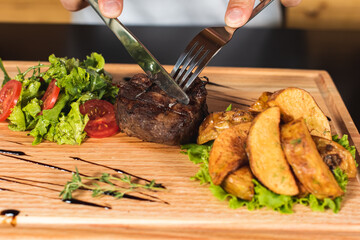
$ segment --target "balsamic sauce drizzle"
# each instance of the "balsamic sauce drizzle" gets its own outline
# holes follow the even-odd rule
[[[41,181],[29,179],[20,178],[11,176],[1,175],[0,174],[0,178],[1,176],[3,177],[12,179],[21,180],[32,182],[37,183],[52,185],[57,186],[63,187],[63,185],[54,183]]]
[[[27,154],[21,151],[16,151],[8,150],[0,149],[0,153],[5,154],[9,154],[19,156],[28,156]]]
[[[109,206],[107,206],[94,203],[90,202],[88,202],[72,198],[73,199],[62,199],[63,202],[71,204],[77,204],[89,206],[102,208],[109,209],[113,209]]]
[[[0,155],[1,155],[19,160],[30,163],[60,171],[71,173],[74,173],[74,171],[57,166],[44,163],[32,160],[19,157],[19,155],[24,155],[29,156],[19,151],[3,151],[2,153],[0,149]],[[22,180],[38,183],[43,183],[53,185],[57,185],[59,184],[37,181],[35,180],[25,179],[14,177],[4,176],[0,176],[0,181],[6,181],[36,187],[58,192],[58,190],[46,187],[31,184],[17,181],[16,180]],[[118,173],[122,174],[126,174],[130,176],[134,177],[147,182],[151,182],[150,180],[134,175],[125,171],[100,164],[91,162],[77,157],[69,157],[75,160],[81,161],[98,166],[110,169]],[[159,202],[154,200],[153,199],[156,199],[166,204],[170,204],[169,203],[155,196],[150,195],[145,193],[140,192],[138,193],[145,196],[153,198],[152,199],[144,198],[127,194],[122,197],[130,199],[142,201]],[[71,199],[74,204],[80,204],[81,200]],[[90,176],[82,173],[79,173],[80,176],[88,177]],[[104,195],[114,196],[114,194],[109,192]],[[165,188],[162,184],[157,184],[156,187],[160,187]],[[17,152],[21,154],[14,154],[13,152]],[[108,206],[104,206],[104,208],[109,208]],[[89,207],[92,203],[89,203]],[[12,179],[17,179],[15,180],[10,180]],[[86,190],[85,188],[81,190]],[[71,202],[66,202],[69,203]]]
[[[10,157],[16,159],[30,163],[31,163],[42,166],[57,170],[70,173],[74,173],[75,172],[64,168],[53,165],[47,164],[44,163],[31,160],[20,157],[9,155],[2,153],[0,153],[0,155],[7,156],[5,157]],[[79,175],[87,177],[89,177],[89,176],[85,174],[79,173]]]
[[[58,192],[58,190],[41,186],[35,185],[29,183],[25,183],[14,180],[10,180],[13,179],[21,180],[39,183],[43,183],[52,185],[63,186],[58,184],[53,183],[45,182],[34,180],[21,178],[5,176],[0,176],[0,181],[6,181],[36,187]],[[124,198],[141,201],[158,202],[151,199],[144,198],[127,194],[126,194],[122,197]],[[139,193],[146,196],[158,199],[166,204],[168,204],[168,203],[154,196],[149,195],[144,193]],[[30,160],[24,159],[19,159],[22,160],[29,161],[32,163],[37,164],[38,162]],[[105,193],[105,195],[114,196],[115,196],[115,194],[109,193]],[[56,167],[52,169],[61,170],[63,168],[58,169],[58,167]],[[84,190],[91,191],[91,190],[81,188],[81,190]],[[68,172],[72,172],[72,171],[65,169],[67,173]],[[87,176],[87,175],[79,173],[79,174],[83,176]],[[42,166],[47,165],[45,164],[38,164]],[[13,156],[8,156],[11,157],[15,157]],[[7,178],[11,178],[11,179],[7,179]],[[17,157],[14,158],[18,159]]]
[[[216,86],[219,87],[233,89],[232,87],[227,86],[216,83],[215,83],[208,81],[207,80],[207,84],[210,85]]]
[[[5,191],[18,193],[26,195],[36,196],[45,198],[59,200],[59,198],[55,198],[43,195],[31,193],[29,192],[24,192],[11,189],[7,188],[0,187],[0,191]]]
[[[28,183],[20,182],[18,181],[5,178],[2,176],[0,176],[0,181],[6,181],[8,182],[20,184],[30,186],[44,189],[57,192],[59,191],[56,189],[46,187],[32,184]],[[25,180],[27,179],[22,179]]]
[[[23,143],[14,141],[7,140],[7,142],[15,143],[16,144],[21,145],[25,145]]]
[[[71,199],[60,199],[61,201],[66,203],[73,204],[79,204],[88,206],[97,207],[108,209],[112,209],[112,207],[110,206],[102,205],[90,202],[80,200],[73,198]],[[36,194],[25,192],[18,191],[6,188],[4,188],[0,187],[0,191],[6,191],[18,193],[35,196],[46,197],[44,198],[59,200],[59,199],[60,198],[56,198],[43,195]],[[0,178],[0,180],[2,180],[16,183],[31,186],[41,188],[49,190],[58,192],[58,190],[48,188],[40,186],[24,183],[6,179]]]
[[[16,225],[16,217],[20,212],[19,210],[13,209],[6,209],[2,211],[1,211],[0,215],[5,217],[2,222],[2,223],[6,223],[9,218],[12,220],[10,222],[11,226],[15,227]]]

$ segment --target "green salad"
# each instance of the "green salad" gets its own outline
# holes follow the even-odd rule
[[[112,78],[104,69],[105,62],[103,56],[94,52],[83,61],[73,58],[60,58],[53,55],[49,56],[49,65],[39,64],[31,67],[24,72],[20,72],[11,79],[7,73],[0,59],[0,67],[4,74],[3,88],[10,84],[10,82],[14,85],[21,83],[21,92],[19,91],[20,96],[14,102],[8,117],[9,123],[8,128],[14,131],[29,131],[28,134],[34,137],[33,145],[36,145],[46,140],[60,144],[80,144],[86,137],[85,127],[89,120],[88,114],[82,114],[80,110],[80,105],[89,100],[94,99],[102,99],[114,104],[118,91],[118,87],[112,85]],[[6,101],[6,94],[1,94],[4,99],[1,104],[5,105]],[[7,106],[0,106],[5,110]]]

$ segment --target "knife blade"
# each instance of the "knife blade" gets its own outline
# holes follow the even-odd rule
[[[102,16],[101,12],[100,12],[97,0],[87,0],[94,10],[111,30],[121,42],[125,48],[131,56],[144,71],[165,93],[171,97],[175,98],[179,102],[185,104],[189,104],[189,99],[185,92],[183,91],[169,74],[161,65],[158,61],[146,48],[120,21],[116,18],[113,19]]]

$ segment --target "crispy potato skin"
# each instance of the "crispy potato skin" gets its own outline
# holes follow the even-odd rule
[[[280,142],[280,131],[279,127],[280,119],[280,109],[277,107],[272,107],[259,114],[253,121],[247,138],[246,151],[249,158],[250,167],[253,173],[256,177],[259,180],[269,189],[276,193],[293,196],[298,194],[299,190],[294,177],[286,160]]]
[[[199,134],[197,140],[197,144],[202,144],[217,138],[221,132],[227,129],[240,123],[253,121],[253,117],[251,113],[240,109],[234,109],[236,110],[221,112],[215,112],[210,114],[206,117],[202,123],[199,128]]]
[[[270,106],[278,106],[281,112],[281,116],[284,122],[289,122],[295,119],[304,118],[309,131],[310,131],[311,135],[323,137],[327,139],[331,140],[331,131],[329,122],[326,117],[317,104],[312,96],[306,91],[302,89],[293,87],[280,90],[271,95],[267,103]]]
[[[250,201],[253,198],[254,194],[254,183],[252,182],[253,176],[251,172],[250,167],[246,165],[231,173],[226,177],[221,185],[227,192],[240,198],[246,200]]]
[[[313,139],[320,154],[325,163],[333,170],[337,167],[341,169],[347,174],[349,178],[355,178],[357,174],[357,170],[356,166],[355,161],[352,156],[351,153],[342,146],[334,141],[319,137],[313,135]]]
[[[215,185],[220,185],[228,174],[242,166],[248,162],[248,160],[244,146],[251,125],[250,121],[246,123],[242,123],[234,126],[221,132],[219,136],[215,140],[209,156],[209,173],[211,177],[212,181]]]
[[[265,110],[269,107],[267,103],[268,100],[273,93],[269,92],[263,92],[257,101],[254,103],[249,107],[249,111],[253,113],[259,113]]]
[[[303,118],[300,118],[282,126],[281,131],[281,141],[286,157],[298,179],[309,192],[315,195],[318,199],[333,198],[343,195],[344,193],[336,181],[332,173],[322,159],[310,134]]]

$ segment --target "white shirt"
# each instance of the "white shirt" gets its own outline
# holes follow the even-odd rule
[[[140,25],[144,26],[148,25],[153,26],[225,26],[224,17],[228,1],[229,0],[124,0],[124,5],[123,12],[119,18],[122,23],[126,25]],[[275,27],[281,26],[282,17],[281,16],[281,7],[279,1],[274,1],[255,18],[246,25],[248,27],[256,27],[260,26]],[[102,20],[96,14],[91,7],[88,7],[72,14],[72,22],[78,24],[102,24]],[[254,4],[258,4],[258,0]]]

